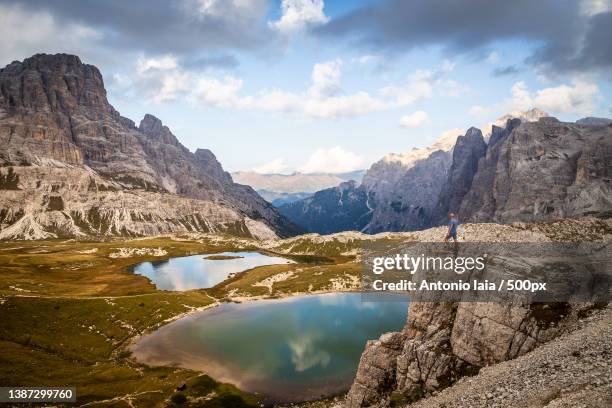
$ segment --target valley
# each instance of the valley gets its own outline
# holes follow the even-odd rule
[[[0,308],[3,318],[0,322],[0,341],[8,352],[2,356],[0,380],[4,384],[34,385],[39,384],[60,385],[67,381],[79,389],[79,403],[91,406],[174,406],[173,398],[186,399],[180,406],[216,407],[231,402],[235,406],[255,406],[262,401],[262,395],[248,393],[196,371],[170,366],[148,366],[138,362],[130,352],[130,345],[141,336],[186,316],[211,308],[262,299],[287,299],[295,296],[359,290],[361,271],[359,256],[363,247],[377,241],[389,243],[436,241],[443,233],[443,227],[419,232],[387,233],[371,236],[352,232],[325,236],[307,235],[281,240],[265,241],[211,234],[183,234],[129,240],[93,241],[58,240],[5,242],[0,245]],[[166,259],[201,254],[254,252],[289,258],[293,263],[260,266],[232,276],[211,288],[180,291],[157,290],[151,281],[132,272],[132,267],[143,262],[158,263]],[[606,242],[612,235],[612,227],[608,221],[590,220],[517,225],[465,224],[465,241],[558,241],[585,240]],[[178,392],[174,389],[183,382],[186,390]],[[410,315],[425,309],[410,307]],[[355,398],[352,390],[348,398]]]
[[[99,406],[121,405],[152,406],[165,401],[169,403],[175,388],[183,382],[187,384],[186,396],[204,399],[200,406],[218,407],[226,401],[237,401],[238,406],[255,406],[259,398],[194,371],[165,367],[148,367],[133,361],[127,346],[134,337],[195,311],[217,306],[222,302],[246,300],[252,297],[286,297],[294,293],[322,292],[355,289],[348,283],[353,281],[350,264],[351,257],[312,257],[300,254],[295,260],[293,281],[277,282],[279,289],[247,284],[280,274],[287,266],[261,266],[208,290],[168,291],[157,290],[149,280],[130,272],[131,266],[137,263],[193,254],[262,249],[253,241],[210,236],[201,238],[185,237],[164,237],[127,241],[101,242],[49,241],[2,243],[0,247],[0,310],[4,318],[0,324],[0,340],[4,351],[0,368],[0,383],[8,385],[59,384],[68,381],[79,389],[78,403]],[[339,281],[346,282],[346,288],[339,285]],[[308,279],[316,273],[317,279]]]
[[[78,406],[246,408],[265,405],[313,407],[386,408],[440,401],[440,406],[453,405],[453,394],[465,399],[466,378],[473,377],[479,387],[505,375],[520,385],[520,372],[540,348],[559,340],[573,352],[581,330],[609,332],[609,306],[597,301],[538,302],[509,297],[500,302],[458,301],[368,301],[363,269],[374,249],[444,241],[449,212],[459,213],[460,227],[456,249],[466,244],[543,243],[593,244],[605,257],[612,241],[612,124],[608,119],[590,117],[563,122],[538,109],[513,112],[482,128],[446,131],[432,145],[383,156],[364,172],[292,174],[227,173],[213,152],[205,148],[187,149],[160,119],[146,112],[138,124],[119,113],[109,102],[101,71],[70,54],[37,54],[0,69],[0,343],[5,351],[0,358],[0,383],[4,386],[76,386]],[[511,400],[515,406],[541,406],[554,400],[574,401],[583,390],[558,380],[555,394],[536,388],[528,400],[499,392],[499,400]],[[608,271],[600,260],[581,271],[587,285],[609,296]],[[581,363],[597,362],[597,372],[609,373],[607,342],[591,342]],[[531,267],[544,278],[570,268],[566,253],[550,264],[509,263]],[[317,98],[334,90],[314,86],[306,94]],[[354,163],[355,155],[335,149]],[[328,68],[318,66],[312,81]],[[595,385],[608,388],[610,376]],[[555,353],[556,362],[568,360]],[[250,99],[230,99],[247,104]]]

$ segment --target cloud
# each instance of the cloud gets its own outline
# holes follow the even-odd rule
[[[288,91],[280,89],[263,89],[256,93],[248,95],[242,93],[244,81],[231,75],[216,76],[206,72],[195,71],[183,68],[176,58],[170,54],[157,57],[149,58],[143,56],[139,57],[132,75],[114,75],[112,85],[125,94],[146,95],[151,101],[160,103],[175,100],[180,97],[196,105],[234,109],[249,109],[302,115],[306,117],[315,118],[337,119],[361,116],[371,113],[404,107],[424,99],[432,97],[435,92],[443,96],[456,96],[464,92],[464,86],[444,76],[452,69],[448,63],[443,63],[439,70],[416,70],[404,83],[385,86],[371,92],[360,90],[351,93],[344,90],[341,85],[343,61],[339,58],[313,65],[310,85],[302,91]]]
[[[542,110],[552,113],[573,113],[592,114],[595,109],[596,100],[600,98],[600,91],[596,83],[578,79],[574,79],[570,85],[564,84],[554,87],[545,88],[532,92],[527,87],[525,83],[521,81],[514,84],[511,89],[512,98],[503,104],[506,111],[523,111],[536,107]]]
[[[505,67],[497,68],[493,71],[493,76],[497,77],[514,75],[519,73],[521,70],[517,67],[513,65],[510,65]]]
[[[409,115],[405,115],[401,117],[400,122],[400,126],[407,128],[417,127],[425,123],[428,119],[428,114],[420,109]]]
[[[239,66],[239,62],[235,56],[226,54],[216,55],[204,56],[193,59],[189,58],[185,58],[184,61],[183,66],[188,69],[204,70],[213,69],[231,69],[235,68]]]
[[[532,54],[526,59],[527,63],[552,72],[583,71],[604,71],[612,66],[612,47],[607,46],[608,39],[612,37],[612,14],[609,0],[566,1],[546,0],[537,1],[525,0],[486,2],[479,0],[450,1],[442,0],[383,0],[378,2],[368,2],[314,30],[315,34],[324,37],[349,41],[351,45],[378,52],[401,53],[417,48],[433,47],[440,48],[448,55],[454,54],[477,53],[503,42],[521,41],[531,45]]]
[[[64,24],[60,23],[50,13],[42,11],[31,11],[26,9],[19,4],[0,4],[0,49],[0,62],[2,66],[15,60],[22,60],[42,51],[49,52],[77,52],[82,55],[90,55],[90,45],[98,42],[103,36],[102,32],[84,25],[72,22]]]
[[[365,65],[377,62],[379,59],[379,57],[375,55],[371,54],[365,54],[354,58],[354,61],[360,64]]]
[[[474,105],[469,109],[469,113],[471,116],[480,117],[487,115],[490,113],[491,109],[489,108],[478,105]]]
[[[336,59],[328,62],[315,64],[311,75],[312,85],[307,92],[314,97],[320,97],[331,96],[339,93],[340,89],[340,84],[342,61],[341,59]]]
[[[160,57],[152,58],[145,58],[144,56],[140,56],[137,61],[136,69],[138,73],[143,73],[150,70],[170,70],[175,69],[179,66],[175,57],[171,55],[165,55]]]
[[[268,23],[269,27],[284,34],[290,34],[301,31],[309,27],[326,23],[329,19],[324,12],[324,0],[282,0],[281,7],[282,13],[280,19],[276,21],[272,21]]]
[[[288,167],[284,160],[280,158],[277,158],[269,162],[252,168],[254,172],[262,174],[279,174],[284,172]]]
[[[419,101],[425,99],[431,98],[436,91],[440,96],[451,97],[457,97],[469,90],[467,87],[454,80],[444,77],[450,72],[454,70],[455,64],[445,59],[439,68],[433,71],[429,70],[418,70],[409,76],[406,84],[399,86],[394,85],[385,87],[381,90],[383,95],[395,97],[397,105],[402,106],[408,105]]]
[[[116,53],[142,52],[152,55],[172,54],[178,56],[193,56],[198,53],[230,48],[244,50],[262,49],[270,46],[275,40],[270,35],[271,31],[265,23],[270,4],[270,0],[183,0],[179,1],[147,0],[114,1],[98,0],[83,1],[61,0],[48,1],[40,0],[23,0],[18,3],[26,14],[43,13],[52,17],[60,27],[77,24],[104,35],[94,44],[90,44],[94,52],[101,52],[99,48],[105,48]],[[21,25],[28,28],[15,31],[21,35],[37,31],[37,25]],[[19,20],[12,19],[17,25]],[[14,33],[10,38],[17,37]]]
[[[499,60],[499,54],[496,52],[494,51],[490,53],[489,54],[486,59],[487,62],[493,64],[497,63]]]
[[[602,13],[606,13],[612,11],[612,0],[582,0],[580,3],[580,9],[581,13],[588,16],[593,16]]]
[[[337,146],[327,149],[318,149],[312,154],[304,165],[300,166],[297,170],[303,173],[344,173],[362,169],[364,162],[364,158],[339,146]]]

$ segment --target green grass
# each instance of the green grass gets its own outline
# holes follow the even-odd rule
[[[298,250],[288,256],[258,248],[256,241],[233,239],[188,239],[153,238],[121,241],[95,242],[53,240],[32,242],[9,242],[0,244],[0,345],[0,386],[76,386],[79,404],[92,403],[96,406],[120,407],[145,406],[249,407],[259,405],[260,397],[242,392],[231,385],[220,383],[201,373],[174,367],[148,367],[135,362],[126,347],[135,337],[195,308],[211,306],[237,291],[242,296],[276,297],[300,292],[331,290],[331,280],[350,275],[359,276],[360,270],[352,257],[344,257],[329,248],[325,256],[305,255]],[[260,267],[241,273],[211,289],[181,292],[159,291],[144,277],[130,273],[133,264],[179,256],[253,250],[293,259],[296,263]],[[162,257],[148,255],[123,258],[110,258],[121,248],[161,248],[168,253]],[[287,271],[293,272],[291,279],[274,283],[271,291],[266,287],[252,286],[263,279]],[[187,385],[185,390],[176,392],[176,387],[183,382]]]

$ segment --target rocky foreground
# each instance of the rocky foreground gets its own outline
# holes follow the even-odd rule
[[[607,384],[608,388],[602,388],[593,401],[610,399],[609,381],[612,374],[609,362],[601,366],[601,361],[610,359],[610,333],[612,322],[610,310],[598,312],[602,305],[589,303],[541,303],[499,302],[412,302],[410,308],[407,323],[402,331],[384,334],[377,340],[368,342],[361,359],[355,380],[346,398],[345,406],[349,408],[402,406],[422,399],[422,406],[470,407],[475,406],[543,406],[567,393],[559,403],[581,398],[570,394],[584,391],[587,383],[592,389]],[[565,220],[540,224],[516,224],[510,225],[476,224],[464,225],[464,241],[496,242],[612,242],[612,221],[592,220]],[[607,338],[590,341],[574,340],[586,336],[575,331],[581,327],[584,317],[592,313],[601,321],[588,333]],[[442,227],[416,233],[418,241],[432,241],[443,234]],[[586,348],[571,357],[563,356],[563,348],[558,352],[546,352],[556,344],[565,344],[570,354],[582,343]],[[580,378],[584,387],[571,388],[575,370],[589,369]],[[543,384],[530,395],[528,386],[521,395],[521,381]],[[467,383],[462,379],[477,373],[482,370],[477,383]],[[441,396],[429,405],[428,397],[444,389],[448,389]],[[544,396],[540,391],[547,383],[557,387]],[[496,364],[518,358],[524,359],[497,368]],[[516,379],[514,385],[506,383],[506,377]],[[547,356],[548,360],[537,360],[540,355]],[[550,399],[546,402],[539,402],[546,395]],[[563,371],[573,363],[578,366]],[[540,350],[545,345],[549,348]]]
[[[612,308],[609,306],[601,310],[595,310],[588,316],[579,319],[569,332],[514,360],[483,368],[478,375],[461,379],[453,386],[409,406],[416,408],[490,408],[521,407],[584,408],[591,407],[604,408],[612,406]]]

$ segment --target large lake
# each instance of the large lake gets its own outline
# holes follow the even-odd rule
[[[348,390],[367,340],[378,338],[384,332],[401,330],[405,322],[408,306],[406,302],[391,301],[363,302],[360,293],[334,293],[321,295],[302,296],[278,300],[264,300],[241,303],[226,303],[214,308],[198,312],[171,323],[142,338],[130,348],[137,360],[152,365],[174,365],[206,372],[216,379],[234,384],[244,390],[263,394],[268,402],[291,402],[308,400],[336,394]]]
[[[210,288],[228,278],[230,274],[239,273],[259,266],[289,263],[294,262],[285,258],[265,255],[257,252],[222,252],[224,253],[205,254],[173,258],[166,260],[154,262],[146,262],[136,265],[133,269],[134,273],[147,277],[154,283],[157,289],[163,290],[182,291],[201,288]],[[206,259],[209,257],[234,257],[234,259]]]

